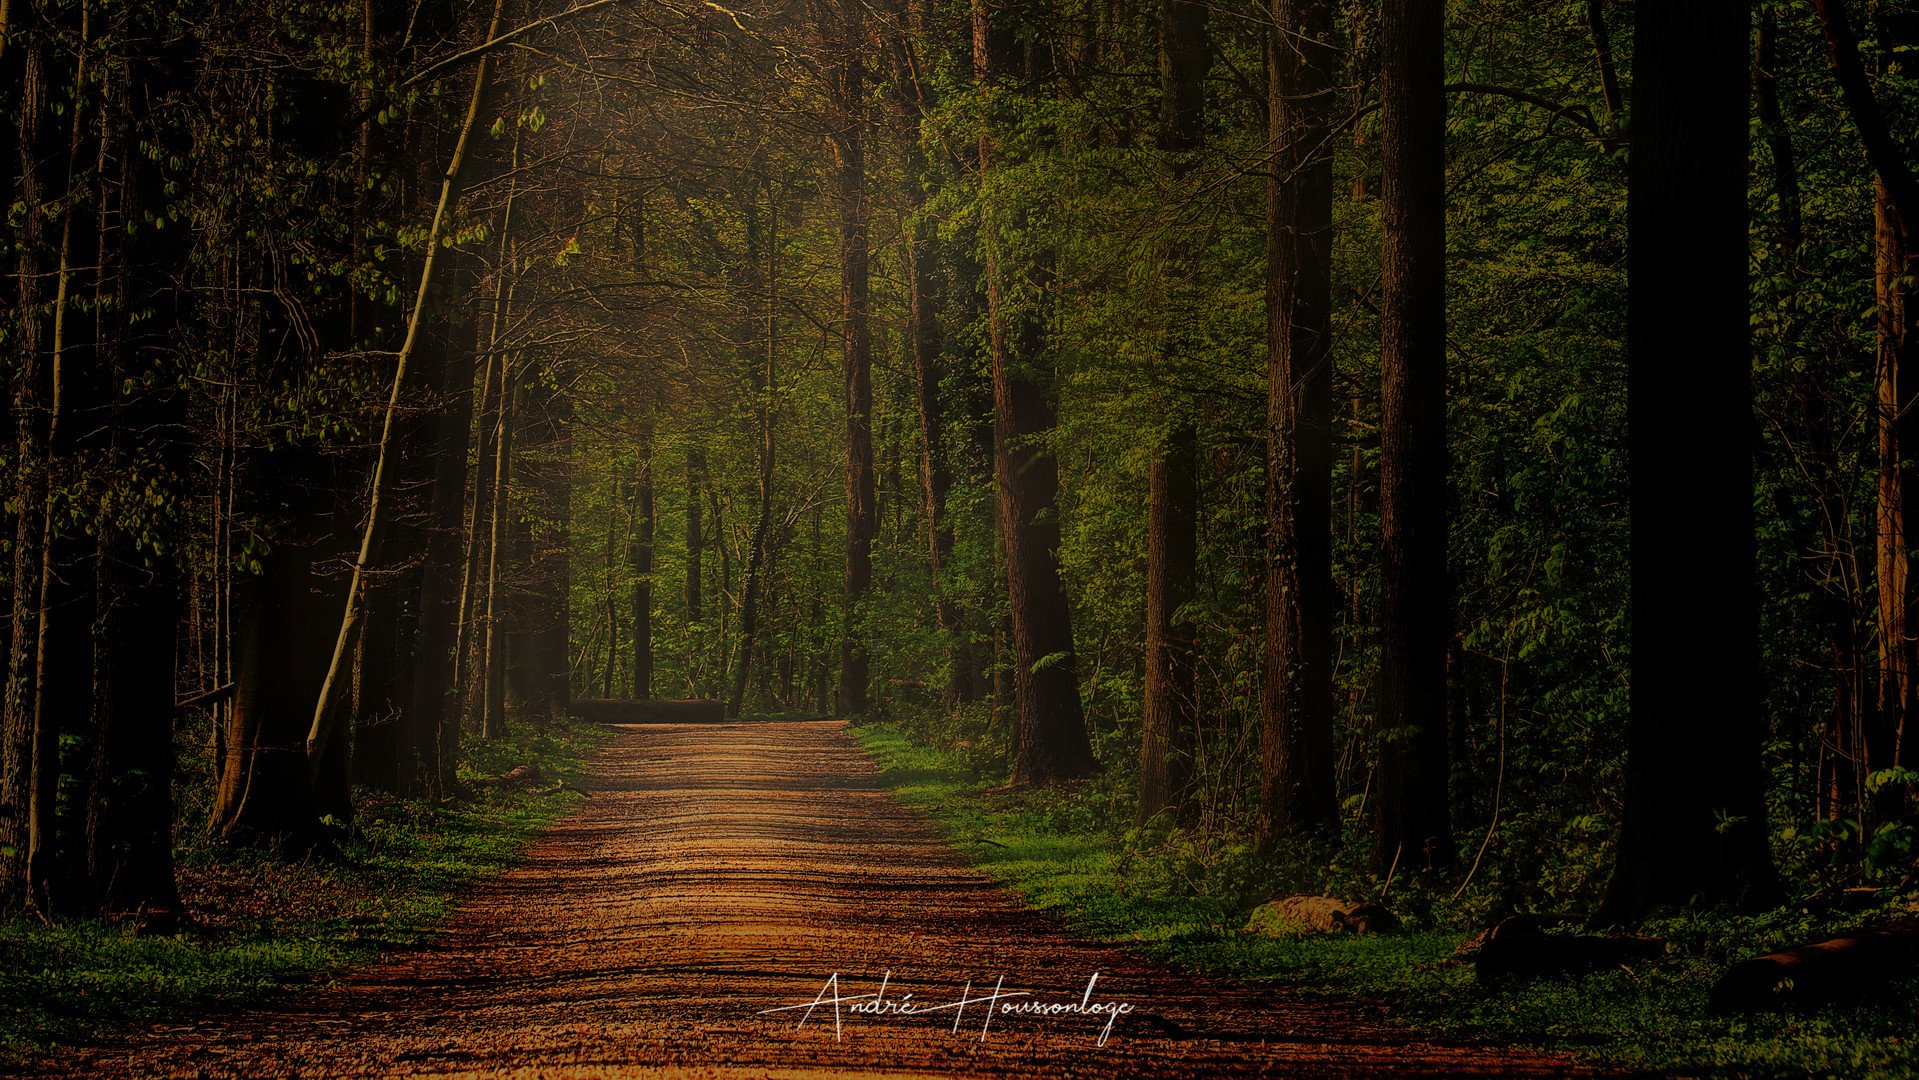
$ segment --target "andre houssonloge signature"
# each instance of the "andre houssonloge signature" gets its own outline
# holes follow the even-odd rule
[[[886,995],[892,972],[888,970],[878,991],[855,994],[846,991],[837,972],[829,976],[814,999],[806,1002],[760,1010],[761,1015],[799,1010],[801,1014],[797,1028],[803,1028],[816,1011],[832,1007],[837,1042],[840,1038],[844,1012],[856,1016],[930,1016],[950,1011],[953,1015],[952,1033],[958,1033],[969,1006],[982,1006],[979,1026],[980,1040],[984,1043],[995,1015],[1106,1017],[1095,1044],[1104,1047],[1118,1018],[1134,1011],[1135,1005],[1121,1001],[1092,1001],[1093,993],[1101,973],[1092,973],[1078,1002],[1022,1000],[1035,998],[1034,991],[1006,990],[1004,976],[999,977],[992,991],[974,995],[970,980],[956,1000],[938,1003],[915,1001],[912,992],[889,999]]]

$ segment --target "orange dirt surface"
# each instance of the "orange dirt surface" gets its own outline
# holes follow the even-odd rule
[[[835,721],[634,727],[595,757],[586,786],[592,796],[537,841],[519,867],[475,889],[441,940],[348,973],[339,985],[261,1010],[199,1018],[129,1033],[31,1062],[29,1075],[120,1077],[512,1077],[516,1078],[767,1077],[1105,1077],[1589,1075],[1566,1060],[1492,1048],[1434,1043],[1372,1019],[1363,1005],[1297,1001],[1284,994],[1165,971],[1111,946],[1086,943],[1004,894],[883,788],[875,768]],[[1047,1007],[1047,1013],[988,1011],[996,987],[1003,1007]],[[1124,1011],[1099,1044],[1113,1008]]]

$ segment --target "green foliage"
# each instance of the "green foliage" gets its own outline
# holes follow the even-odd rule
[[[1245,931],[1248,909],[1268,896],[1256,883],[1274,880],[1243,844],[1209,845],[1203,834],[1164,827],[1128,830],[1096,783],[1069,790],[1023,793],[990,788],[953,754],[922,745],[904,728],[864,726],[852,729],[900,800],[923,810],[978,867],[1025,902],[1091,940],[1117,944],[1177,969],[1274,985],[1288,993],[1346,1001],[1420,1032],[1570,1053],[1590,1064],[1675,1075],[1903,1077],[1919,1073],[1919,1026],[1906,1004],[1919,989],[1919,979],[1904,979],[1868,1004],[1843,1003],[1753,1015],[1709,1016],[1704,1011],[1708,989],[1731,963],[1903,912],[1900,904],[1851,915],[1780,911],[1749,919],[1693,911],[1656,918],[1642,931],[1668,941],[1664,955],[1607,971],[1488,986],[1457,955],[1471,910],[1399,886],[1384,901],[1401,916],[1427,905],[1431,911],[1412,932],[1386,935],[1264,935]],[[1375,896],[1379,883],[1347,878],[1334,895]]]
[[[496,788],[477,801],[436,805],[360,792],[355,825],[337,863],[312,858],[290,863],[254,850],[229,848],[201,840],[178,852],[178,878],[190,921],[176,932],[146,933],[137,922],[74,921],[49,924],[18,914],[0,927],[0,1060],[72,1043],[112,1026],[158,1020],[189,1010],[219,1010],[263,1003],[328,982],[349,966],[372,961],[382,948],[416,946],[437,934],[470,886],[515,864],[532,836],[564,812],[578,796],[568,793],[534,796]],[[542,732],[518,731],[505,740],[467,743],[462,776],[478,779],[519,764],[535,764],[544,776],[578,782],[583,757],[608,736],[602,728],[571,722]],[[193,836],[196,825],[177,829],[178,836]]]

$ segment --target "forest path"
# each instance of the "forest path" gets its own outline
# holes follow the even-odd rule
[[[833,720],[819,722],[632,727],[591,762],[590,798],[536,842],[523,865],[475,890],[443,939],[349,974],[340,986],[261,1010],[137,1033],[42,1061],[53,1075],[243,1077],[303,1076],[509,1077],[1308,1076],[1550,1076],[1577,1073],[1565,1061],[1492,1049],[1435,1045],[1363,1017],[1363,1006],[1316,1003],[1166,972],[1108,946],[1084,944],[999,891],[881,786],[876,769]],[[985,994],[1002,978],[1010,1000],[1079,1005],[1095,972],[1090,1002],[1134,1005],[1098,1046],[1104,1016],[995,1015],[982,1041],[985,1003],[967,1004],[954,1033],[954,1009],[916,1016],[842,1016],[839,1039],[830,1002],[797,1027],[805,1009],[763,1014],[762,1009],[813,1003],[837,972],[841,995],[873,994],[889,971],[885,1000],[934,1005]]]

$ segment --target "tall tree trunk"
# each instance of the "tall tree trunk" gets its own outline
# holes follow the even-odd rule
[[[948,705],[974,700],[978,693],[967,668],[973,663],[970,650],[960,642],[962,613],[945,580],[956,536],[945,504],[952,484],[952,467],[946,452],[941,390],[943,278],[939,270],[940,243],[937,221],[924,211],[931,192],[924,180],[930,163],[920,145],[923,116],[934,107],[937,98],[916,54],[916,44],[927,39],[924,9],[909,13],[909,4],[899,2],[894,9],[894,95],[899,114],[898,142],[905,191],[913,210],[911,230],[904,243],[908,289],[906,327],[914,373],[917,413],[922,454],[918,481],[935,618],[945,639],[942,649],[949,673],[944,694]]]
[[[1383,119],[1382,270],[1381,630],[1378,771],[1374,786],[1375,860],[1382,874],[1398,863],[1410,871],[1449,863],[1454,855],[1448,808],[1445,650],[1449,637],[1446,512],[1446,374],[1443,0],[1385,0],[1381,17],[1381,95]]]
[[[111,120],[99,99],[113,92],[90,68],[106,35],[91,7],[83,5],[63,28],[74,47],[73,66],[65,72],[76,89],[66,113],[67,145],[57,159],[65,168],[57,201],[59,232],[44,387],[47,412],[40,464],[43,501],[20,509],[41,516],[37,575],[26,580],[38,598],[33,641],[32,763],[26,871],[38,906],[50,910],[55,893],[68,894],[72,868],[61,849],[60,834],[67,827],[58,797],[61,736],[83,734],[92,705],[92,630],[98,539],[61,511],[54,492],[82,485],[81,454],[104,450],[98,426],[82,420],[104,406],[107,383],[95,321],[114,317],[98,309],[104,262],[121,260],[102,235],[101,202],[119,196],[98,169],[109,146],[96,136]],[[97,313],[94,321],[84,317],[89,306]]]
[[[1909,577],[1907,499],[1912,470],[1903,464],[1919,447],[1919,417],[1909,408],[1919,391],[1907,367],[1919,345],[1914,323],[1919,314],[1908,299],[1916,244],[1913,222],[1919,221],[1919,182],[1907,162],[1902,146],[1890,131],[1866,73],[1848,6],[1843,0],[1814,0],[1845,105],[1875,172],[1875,269],[1878,351],[1876,372],[1880,471],[1877,521],[1880,661],[1878,703],[1854,752],[1863,756],[1862,773],[1898,765],[1919,766],[1919,741],[1906,732],[1915,704],[1915,664],[1919,664],[1919,644],[1913,641],[1914,593]],[[1888,784],[1876,816],[1895,815],[1902,787]]]
[[[819,9],[832,58],[828,79],[832,102],[835,199],[839,218],[842,323],[847,434],[846,500],[847,528],[844,573],[844,601],[839,680],[835,703],[836,716],[858,715],[868,711],[869,669],[863,610],[872,575],[872,546],[877,527],[872,430],[871,341],[869,325],[869,264],[864,137],[864,6],[854,0],[821,0]]]
[[[570,635],[571,420],[573,407],[554,372],[531,372],[522,391],[523,408],[521,469],[526,479],[522,522],[515,527],[515,541],[508,550],[518,549],[516,576],[522,587],[511,590],[515,612],[509,623],[513,635],[508,648],[507,695],[520,715],[540,723],[565,717],[570,701],[568,646]]]
[[[1619,86],[1610,38],[1604,14],[1604,0],[1586,0],[1588,28],[1600,74],[1602,94],[1611,124],[1617,127],[1625,104]]]
[[[701,496],[706,470],[706,462],[703,448],[695,444],[687,446],[685,462],[685,501],[684,524],[685,561],[684,568],[683,605],[689,630],[702,619],[702,552],[704,545]]]
[[[1044,304],[1056,288],[1052,253],[1010,258],[1002,250],[1003,238],[1024,232],[1031,221],[1022,207],[990,207],[984,229],[990,353],[994,395],[996,473],[1006,562],[1020,733],[1012,777],[1014,783],[1045,785],[1082,777],[1095,769],[1078,689],[1070,613],[1056,556],[1060,540],[1057,463],[1045,441],[1056,423],[1046,386],[1051,380],[1046,353]],[[1041,38],[1021,39],[1046,32],[1051,14],[1038,0],[1016,3],[974,0],[975,76],[994,88],[1033,98],[1050,91],[1054,70],[1050,45]],[[990,133],[980,142],[981,168],[988,171],[1018,162],[999,159]]]
[[[1730,903],[1746,909],[1769,903],[1777,893],[1763,798],[1756,555],[1752,501],[1752,413],[1747,291],[1747,99],[1749,8],[1745,0],[1674,0],[1636,6],[1628,217],[1628,445],[1631,488],[1632,684],[1622,824],[1613,874],[1594,923],[1634,923],[1658,904]],[[1697,615],[1712,612],[1712,633],[1698,633]]]
[[[1179,810],[1185,802],[1196,723],[1194,625],[1178,613],[1193,598],[1196,569],[1198,496],[1196,424],[1189,415],[1177,421],[1162,446],[1155,448],[1149,467],[1144,663],[1145,668],[1138,819],[1143,822],[1166,810]],[[1161,0],[1159,7],[1159,62],[1162,94],[1159,139],[1162,172],[1175,199],[1184,197],[1182,182],[1204,140],[1204,78],[1212,60],[1205,5],[1187,0]],[[1193,347],[1191,328],[1195,309],[1187,295],[1194,268],[1189,244],[1182,237],[1160,245],[1167,283],[1166,310],[1170,313],[1162,350],[1168,369],[1175,367]]]
[[[510,156],[507,194],[502,210],[487,333],[484,338],[487,357],[481,380],[482,407],[478,426],[471,510],[466,529],[466,570],[461,595],[455,658],[455,696],[442,726],[441,786],[448,787],[455,781],[454,757],[457,753],[461,725],[473,714],[472,729],[483,729],[491,669],[485,625],[476,627],[483,613],[489,613],[494,529],[495,477],[508,375],[512,365],[506,346],[515,281],[512,241],[522,127],[517,125]]]
[[[494,740],[505,735],[507,650],[509,630],[506,624],[509,604],[504,592],[511,559],[507,551],[511,536],[509,487],[518,401],[523,376],[507,358],[502,358],[502,379],[489,493],[491,499],[482,655],[481,737]]]
[[[761,438],[756,519],[747,556],[740,620],[740,648],[725,713],[728,717],[739,717],[751,678],[751,667],[758,635],[772,512],[775,457],[775,427],[777,392],[777,271],[779,195],[769,182],[766,236],[766,288],[764,361],[757,380],[760,400]]]
[[[18,201],[25,207],[18,234],[11,401],[15,429],[14,468],[8,497],[16,505],[10,580],[12,588],[3,726],[0,730],[0,906],[17,907],[29,901],[31,880],[27,868],[33,811],[36,749],[34,717],[38,695],[36,645],[41,608],[37,586],[44,532],[46,438],[45,426],[46,260],[43,205],[52,195],[46,162],[52,158],[51,136],[56,127],[49,100],[49,59],[37,6],[23,5],[12,17],[21,28],[22,78],[19,100],[19,146]]]
[[[419,776],[429,796],[444,791],[454,771],[446,758],[457,755],[458,685],[463,614],[458,604],[469,559],[461,553],[468,533],[463,527],[468,449],[474,414],[475,353],[479,342],[479,320],[469,319],[454,342],[442,376],[432,468],[431,522],[425,557],[414,648],[418,658],[410,714],[413,730],[408,742],[420,756]]]
[[[655,527],[654,451],[654,425],[650,415],[643,423],[638,449],[632,511],[634,521],[631,545],[628,554],[633,577],[631,604],[633,627],[633,663],[631,692],[633,699],[652,699],[654,666],[652,617]]]
[[[1882,179],[1874,184],[1874,271],[1876,310],[1875,421],[1879,454],[1876,525],[1879,664],[1879,696],[1874,721],[1867,726],[1862,771],[1869,773],[1893,766],[1915,701],[1915,671],[1919,669],[1919,626],[1914,626],[1919,594],[1912,579],[1909,547],[1919,518],[1919,507],[1906,497],[1916,492],[1912,456],[1919,451],[1919,413],[1912,408],[1919,397],[1919,365],[1911,362],[1916,305],[1909,305],[1904,280],[1911,264],[1907,235]]]
[[[1851,548],[1850,514],[1835,474],[1833,432],[1825,400],[1836,382],[1831,357],[1822,350],[1806,354],[1804,369],[1793,373],[1793,401],[1803,430],[1805,467],[1813,483],[1817,510],[1812,515],[1800,515],[1788,500],[1781,500],[1782,515],[1790,521],[1801,562],[1815,592],[1817,615],[1825,628],[1833,673],[1833,702],[1819,740],[1838,753],[1822,754],[1816,769],[1820,817],[1841,813],[1840,807],[1858,807],[1863,785],[1865,756],[1855,751],[1866,727],[1864,710],[1870,696],[1862,692],[1862,677],[1851,588],[1842,553]],[[1799,261],[1804,239],[1801,184],[1797,156],[1779,101],[1776,14],[1770,6],[1761,8],[1752,75],[1758,116],[1763,125],[1776,204],[1774,247],[1778,268],[1795,283],[1801,276]]]
[[[165,177],[136,141],[171,143],[148,124],[157,94],[149,65],[162,64],[175,70],[188,59],[155,41],[137,13],[116,18],[114,56],[101,86],[107,111],[100,170],[114,193],[100,202],[99,358],[108,377],[106,472],[113,487],[103,493],[94,611],[92,756],[86,810],[86,863],[92,909],[102,913],[143,912],[150,923],[169,924],[178,914],[172,839],[174,652],[182,614],[177,527],[119,500],[125,491],[164,491],[169,502],[185,501],[178,485],[189,470],[181,393],[173,384],[171,331],[185,300],[169,287],[187,257],[185,237],[171,231],[128,227],[163,209]]]
[[[426,301],[433,283],[434,270],[471,136],[486,93],[490,56],[482,56],[477,64],[464,121],[442,181],[438,203],[426,239],[426,252],[413,309],[408,319],[406,337],[399,352],[376,454],[370,498],[359,552],[355,560],[329,669],[316,701],[307,742],[308,768],[317,776],[341,713],[348,662],[364,618],[363,582],[379,539],[392,459],[396,451],[396,421],[411,358],[420,338]],[[495,0],[487,41],[498,33],[505,0]]]
[[[1331,129],[1337,61],[1331,0],[1274,0],[1273,15],[1282,37],[1274,52],[1269,111],[1272,137],[1279,149],[1268,184],[1267,263],[1268,305],[1268,542],[1264,684],[1262,700],[1262,790],[1259,841],[1268,850],[1280,838],[1336,823],[1337,801],[1333,754],[1332,638],[1336,599],[1332,581],[1333,413],[1331,344],[1332,206]]]

